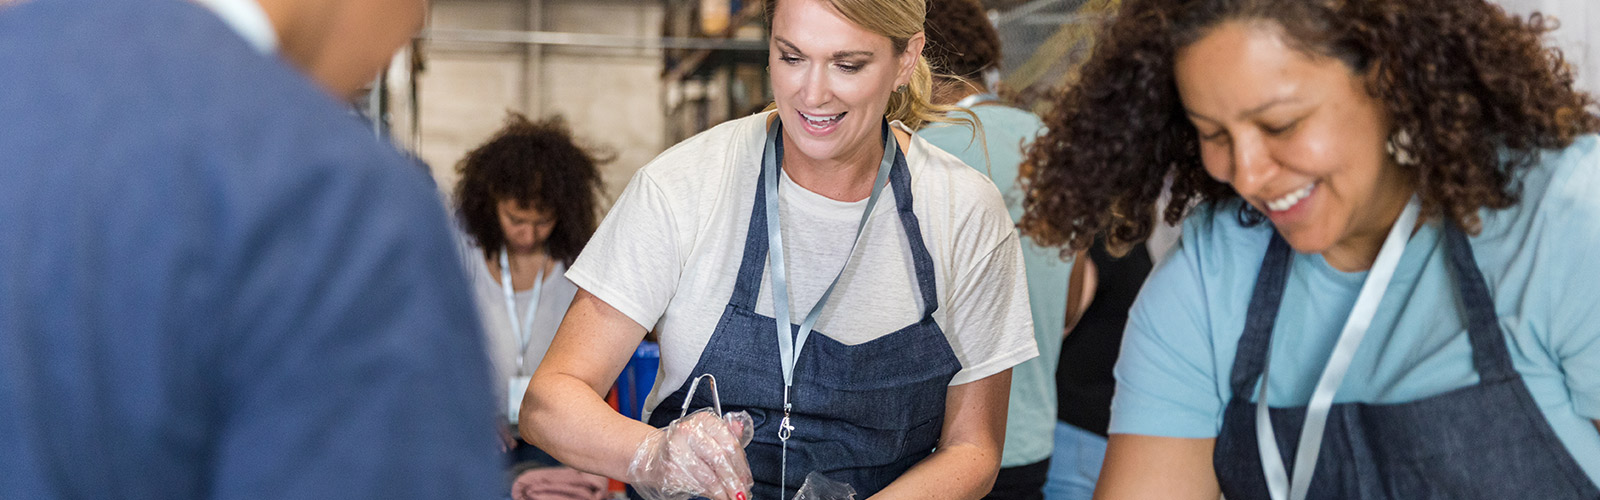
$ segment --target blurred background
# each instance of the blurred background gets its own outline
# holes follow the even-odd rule
[[[532,116],[564,115],[580,140],[615,154],[615,161],[602,166],[609,198],[616,196],[633,172],[670,145],[725,120],[761,110],[771,99],[766,77],[766,42],[759,0],[433,0],[428,28],[400,55],[366,104],[368,114],[382,117],[378,125],[398,143],[418,154],[432,169],[443,191],[455,185],[455,162],[501,127],[508,109]],[[1086,54],[1094,28],[1119,1],[1115,0],[986,0],[991,19],[998,25],[1004,48],[1003,93],[1025,106],[1038,105],[1048,89],[1063,82]]]
[[[446,192],[455,184],[454,163],[501,126],[508,109],[534,117],[564,115],[581,141],[615,154],[615,161],[602,166],[609,198],[616,196],[633,172],[668,146],[720,122],[757,111],[771,100],[765,76],[766,44],[759,0],[433,0],[428,27],[395,63],[365,105],[368,115],[381,117],[377,126],[427,163]],[[1000,93],[1014,103],[1043,114],[1050,90],[1067,84],[1092,45],[1094,30],[1120,4],[1120,0],[983,0],[1004,47]],[[1600,53],[1592,49],[1600,22],[1600,3],[1592,0],[1499,0],[1508,10],[1521,14],[1537,11],[1558,17],[1562,26],[1553,39],[1577,67],[1580,86],[1593,90],[1600,81]]]

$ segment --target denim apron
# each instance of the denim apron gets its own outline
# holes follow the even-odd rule
[[[768,253],[764,189],[765,172],[759,178],[742,259],[731,298],[689,379],[655,407],[648,423],[659,428],[676,419],[692,380],[707,372],[717,377],[723,411],[748,411],[755,425],[753,439],[746,451],[755,483],[752,493],[757,500],[790,499],[810,472],[818,472],[854,487],[860,499],[873,495],[931,453],[941,434],[948,384],[962,366],[932,315],[938,307],[933,261],[925,245],[913,207],[909,173],[904,153],[897,148],[889,177],[899,219],[907,238],[924,309],[918,322],[868,342],[849,347],[824,335],[812,335],[802,348],[794,368],[792,426],[787,461],[787,490],[779,494],[781,443],[777,435],[784,404],[775,319],[754,312]],[[709,393],[701,390],[689,406],[700,409],[712,405]],[[773,151],[781,165],[783,145],[780,137]],[[885,140],[894,140],[886,128]]]
[[[1307,499],[1542,499],[1598,499],[1600,492],[1559,440],[1515,370],[1488,291],[1465,234],[1448,223],[1444,229],[1448,255],[1466,319],[1473,365],[1481,380],[1476,384],[1415,401],[1395,404],[1334,403],[1329,414],[1320,458],[1316,463]],[[1214,454],[1214,467],[1224,496],[1230,500],[1269,499],[1257,443],[1255,405],[1249,397],[1260,375],[1290,267],[1292,251],[1282,237],[1274,234],[1259,274],[1230,377],[1233,396],[1227,406]],[[1269,409],[1284,462],[1293,460],[1306,407]]]

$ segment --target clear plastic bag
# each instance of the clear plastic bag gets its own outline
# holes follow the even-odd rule
[[[793,500],[855,500],[856,491],[848,484],[832,480],[816,472],[811,472],[806,478]]]

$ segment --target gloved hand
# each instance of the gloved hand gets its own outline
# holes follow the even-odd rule
[[[850,485],[829,479],[818,472],[810,472],[792,500],[855,500],[856,491]]]
[[[709,409],[702,409],[691,413],[650,434],[639,446],[629,466],[627,480],[645,500],[685,500],[701,495],[714,500],[749,500],[753,480],[744,451],[753,434],[753,422],[746,412],[731,412],[721,418]]]

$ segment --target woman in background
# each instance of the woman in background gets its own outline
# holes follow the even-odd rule
[[[516,425],[521,400],[530,376],[542,359],[578,288],[563,275],[596,229],[602,183],[595,155],[576,144],[564,122],[557,116],[536,123],[512,112],[501,130],[459,162],[455,199],[467,250],[463,252],[486,333],[491,357],[509,425]]]
[[[966,109],[978,118],[984,134],[976,134],[972,127],[941,123],[930,125],[919,133],[928,142],[957,156],[974,169],[987,175],[1000,191],[1013,221],[1021,219],[1023,195],[1018,183],[1018,170],[1027,147],[1044,131],[1044,125],[1034,113],[1004,103],[989,86],[1000,68],[1001,47],[999,36],[978,0],[938,0],[929,2],[926,26],[928,41],[924,54],[935,69],[934,102]],[[1021,242],[1035,340],[1040,356],[1014,367],[1007,416],[1006,438],[996,485],[985,500],[1039,500],[1051,467],[1052,435],[1057,406],[1054,379],[1067,309],[1068,277],[1075,265],[1056,248],[1042,247],[1024,237]]]

